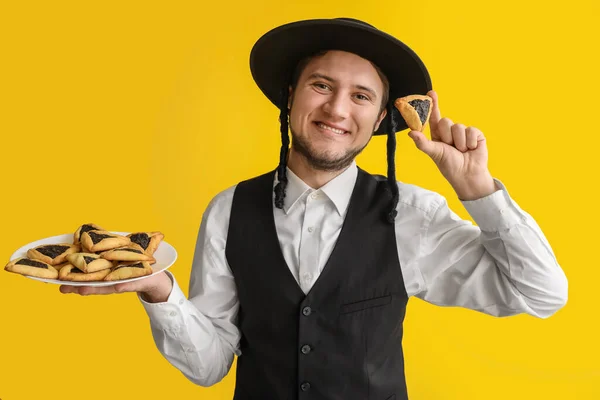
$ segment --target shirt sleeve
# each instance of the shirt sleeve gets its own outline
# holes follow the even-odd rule
[[[149,317],[153,338],[159,351],[172,365],[178,369],[191,381],[201,386],[211,386],[222,380],[230,370],[235,354],[239,355],[239,344],[240,334],[237,325],[237,314],[239,306],[235,283],[225,255],[225,246],[233,194],[233,187],[215,197],[204,213],[196,244],[190,280],[189,300],[186,298],[173,275],[167,272],[173,283],[173,288],[166,302],[160,303],[147,303],[142,297],[138,296]]]
[[[495,179],[498,190],[492,194],[476,200],[461,201],[477,225],[460,218],[451,210],[443,196],[426,223],[419,253],[418,266],[425,284],[423,290],[415,296],[436,305],[463,307],[499,317],[525,313],[542,319],[552,315],[566,304],[568,289],[567,278],[559,265],[551,247],[537,223],[512,200],[502,182]]]

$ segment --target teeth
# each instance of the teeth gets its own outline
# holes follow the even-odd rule
[[[345,131],[330,127],[322,123],[318,123],[318,126],[324,129],[330,130],[331,131],[337,134],[344,134],[345,132]]]

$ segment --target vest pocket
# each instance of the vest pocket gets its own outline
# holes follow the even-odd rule
[[[374,307],[381,306],[391,303],[391,295],[384,296],[365,300],[346,304],[343,304],[340,309],[340,314],[344,314],[363,310]]]

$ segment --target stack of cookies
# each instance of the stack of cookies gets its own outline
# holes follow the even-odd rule
[[[31,276],[68,281],[116,281],[153,274],[152,266],[156,261],[153,256],[164,236],[161,232],[137,232],[124,236],[110,232],[95,224],[83,224],[74,232],[73,243],[60,243],[43,245],[28,249],[26,257],[22,257],[9,262],[5,267],[5,271]]]

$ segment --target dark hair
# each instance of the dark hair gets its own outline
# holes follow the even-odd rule
[[[276,195],[275,200],[275,206],[280,209],[283,209],[284,201],[288,180],[286,171],[287,153],[288,155],[290,141],[288,131],[288,90],[286,86],[281,92],[280,102],[280,128],[282,143],[280,151],[280,159],[277,171],[279,181],[274,190]]]
[[[387,113],[389,117],[387,146],[388,182],[392,195],[392,205],[385,218],[391,223],[393,223],[397,214],[396,207],[399,200],[399,192],[395,175],[395,155],[396,139],[395,134],[397,125],[393,117],[393,103],[388,104],[389,96],[389,81],[385,75],[376,64],[371,63],[380,77],[384,87],[379,116],[387,107]],[[286,162],[290,143],[289,137],[288,102],[289,93],[288,85],[284,85],[280,95],[280,114],[279,118],[280,122],[280,129],[282,144],[280,151],[280,158],[277,172],[279,181],[275,188],[275,207],[282,209],[283,207],[287,184]],[[298,63],[291,76],[289,85],[294,91],[296,87],[300,76],[310,61],[315,58],[326,54],[328,50],[324,50],[304,58]]]

